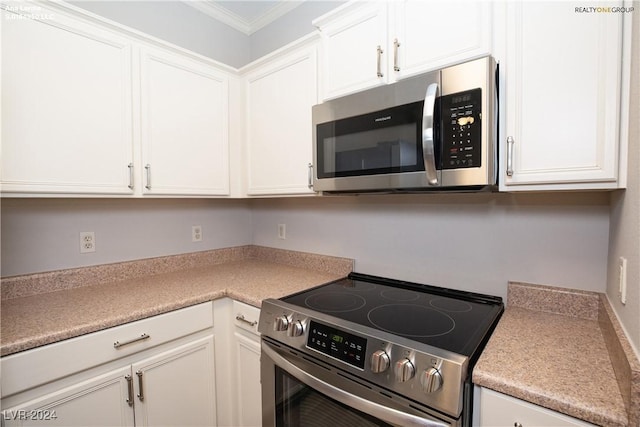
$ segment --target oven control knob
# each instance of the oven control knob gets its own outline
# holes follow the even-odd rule
[[[273,326],[274,331],[280,332],[285,331],[287,331],[288,328],[290,323],[289,317],[285,315],[276,316]]]
[[[441,374],[439,370],[432,366],[430,369],[424,371],[420,379],[423,391],[426,393],[432,393],[438,390],[442,387],[443,379]]]
[[[410,360],[405,358],[405,359],[399,361],[395,363],[394,370],[397,383],[398,382],[405,382],[411,379],[415,376],[415,368],[413,364]]]
[[[374,373],[380,373],[385,371],[389,368],[390,364],[390,359],[387,353],[383,350],[376,350],[371,356],[371,371]]]
[[[291,337],[297,337],[302,335],[304,331],[304,327],[301,321],[294,321],[289,324],[287,332],[287,335]]]

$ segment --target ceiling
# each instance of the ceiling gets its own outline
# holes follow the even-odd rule
[[[184,3],[248,35],[249,35],[262,28],[302,4],[304,0],[226,0],[222,1],[214,0],[183,0]]]

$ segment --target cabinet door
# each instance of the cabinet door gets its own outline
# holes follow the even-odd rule
[[[132,365],[135,389],[135,412],[136,426],[214,426],[216,422],[214,360],[214,336],[210,336],[165,352],[141,361]]]
[[[132,408],[127,402],[129,398],[127,377],[130,377],[131,369],[127,366],[46,395],[37,399],[18,406],[3,410],[3,425],[10,426],[63,426],[67,427],[112,426],[134,426],[134,413]]]
[[[395,17],[393,21],[395,25],[390,32],[389,59],[390,66],[389,73],[393,73],[396,79],[445,66],[490,53],[491,33],[491,3],[474,1],[440,1],[404,0],[393,3],[392,10]]]
[[[143,49],[141,56],[141,102],[143,189],[143,194],[196,195],[229,195],[228,99],[228,76],[207,64],[165,51]]]
[[[323,99],[329,99],[385,83],[387,82],[387,59],[389,55],[387,51],[387,2],[369,2],[367,3],[352,3],[343,8],[330,13],[327,17],[315,22],[321,32],[322,38],[322,79]]]
[[[3,193],[49,193],[132,194],[129,163],[133,162],[131,45],[127,40],[112,33],[38,5],[36,14],[30,7],[24,9],[27,16],[19,15],[18,7],[2,12],[2,142],[1,178]]]
[[[622,43],[622,13],[577,13],[574,6],[563,2],[523,2],[507,2],[507,30],[506,62],[500,71],[506,80],[506,133],[501,143],[507,146],[501,173],[505,180],[500,189],[510,191],[521,189],[566,189],[615,188],[618,168],[621,67]]]
[[[309,166],[312,161],[312,131],[311,108],[317,101],[317,48],[313,46],[295,51],[262,66],[247,77],[247,117],[248,195],[287,194],[312,194],[309,184]]]
[[[481,390],[480,415],[480,427],[486,426],[491,427],[513,427],[514,425],[548,427],[585,427],[594,425],[585,422],[547,409],[483,388]]]
[[[247,427],[252,426],[260,426],[262,422],[261,399],[260,368],[260,356],[261,352],[260,347],[259,336],[248,336],[237,332],[235,333],[237,369],[237,385],[238,417],[239,425]]]

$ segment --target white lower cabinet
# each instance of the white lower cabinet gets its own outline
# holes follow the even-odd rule
[[[234,301],[234,336],[237,365],[236,373],[238,426],[260,426],[262,418],[261,405],[260,360],[260,336],[257,331],[257,326],[260,312],[258,308]]]
[[[216,375],[218,416],[218,426],[232,426],[253,427],[262,425],[260,370],[260,336],[257,331],[260,310],[256,307],[226,298],[214,301],[214,312],[216,328],[216,356],[217,368]]]
[[[212,303],[205,303],[113,328],[9,356],[2,359],[2,421],[7,426],[216,426],[216,392]]]
[[[128,398],[128,383],[131,377],[131,367],[123,367],[44,395],[31,401],[9,408],[3,409],[2,415],[5,426],[36,426],[40,425],[77,427],[90,426],[134,426],[134,413],[125,402]]]
[[[594,426],[592,424],[561,414],[539,406],[502,394],[485,388],[481,388],[480,393],[480,427],[511,427],[515,426],[528,427],[537,427]]]
[[[216,426],[214,366],[214,337],[211,335],[201,339],[148,358],[132,365],[135,407],[135,420],[137,426],[157,426],[161,425],[182,426]]]

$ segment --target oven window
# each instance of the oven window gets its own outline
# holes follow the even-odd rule
[[[280,368],[276,366],[276,427],[296,427],[300,426],[311,427],[322,427],[343,425],[363,427],[376,426],[390,426],[390,425],[327,397],[299,381]]]

